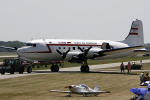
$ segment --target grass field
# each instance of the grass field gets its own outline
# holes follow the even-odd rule
[[[90,73],[70,72],[64,72],[59,73],[52,73],[41,75],[26,76],[22,77],[7,79],[0,80],[0,100],[92,100],[90,99],[97,100],[128,100],[134,95],[128,91],[130,90],[128,89],[139,87],[139,75],[118,74],[118,73],[114,74],[106,73]],[[77,95],[73,94],[72,97],[66,97],[66,94],[56,93],[52,93],[47,90],[51,90],[55,89],[62,90],[68,90],[64,88],[64,87],[68,85],[75,84],[81,84],[81,83],[89,86],[93,88],[97,85],[99,85],[101,89],[102,90],[111,91],[111,93],[109,94],[100,94],[99,96],[95,97],[94,96],[90,97],[82,97],[81,95]],[[127,61],[136,60],[140,60],[141,58],[123,58],[119,59],[111,60],[106,60],[102,62],[101,61],[103,60],[89,60],[89,64],[99,64],[116,62]],[[146,64],[144,64],[144,69],[149,69],[150,63]],[[64,63],[67,65],[66,67],[70,66],[69,63]],[[75,64],[71,66],[77,66],[81,64],[79,64]],[[119,67],[116,67],[117,70],[119,70]],[[143,59],[147,59],[149,58],[145,58]]]
[[[137,75],[117,74],[111,74],[93,73],[54,73],[50,74],[40,75],[32,76],[28,76],[16,78],[0,80],[0,100],[92,100],[90,99],[97,100],[129,100],[129,98],[131,98],[133,94],[132,95],[129,91],[130,88],[135,88],[139,86],[139,76]],[[94,88],[94,86],[99,85],[101,89],[102,90],[111,91],[111,93],[109,94],[100,94],[99,96],[95,97],[94,96],[90,97],[83,97],[80,95],[71,95],[74,97],[66,97],[66,94],[56,93],[52,93],[47,90],[51,90],[56,89],[62,90],[66,90],[64,87],[68,85],[75,84],[79,84],[82,83]]]

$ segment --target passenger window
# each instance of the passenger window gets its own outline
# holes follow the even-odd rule
[[[57,48],[60,49],[61,49],[61,47]]]
[[[64,48],[65,50],[65,47]]]

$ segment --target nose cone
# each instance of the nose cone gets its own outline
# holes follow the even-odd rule
[[[18,48],[17,51],[16,51],[19,56],[22,56],[23,54],[23,48]]]

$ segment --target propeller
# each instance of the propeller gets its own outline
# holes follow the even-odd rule
[[[61,55],[63,59],[65,59],[67,55],[70,50],[70,48],[65,52],[61,52],[60,50],[56,49],[57,52]]]
[[[80,47],[77,48],[82,52],[83,52],[83,55],[86,56],[87,56],[87,55],[89,51],[92,47],[91,47],[84,49]]]

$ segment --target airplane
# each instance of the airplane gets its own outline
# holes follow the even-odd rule
[[[89,59],[93,59],[105,57],[112,57],[116,56],[116,55],[120,57],[121,55],[124,56],[128,54],[130,52],[136,49],[139,49],[144,47],[144,41],[143,28],[142,21],[137,19],[132,22],[132,23],[130,31],[127,37],[122,41],[99,40],[79,40],[59,39],[39,39],[30,41],[25,44],[27,45],[17,49],[15,48],[18,55],[20,59],[24,60],[33,61],[38,61],[41,63],[45,63],[52,64],[50,68],[52,72],[58,72],[59,70],[59,64],[60,64],[65,61],[67,61],[73,63],[81,63],[80,71],[83,72],[89,72],[90,70],[87,60]]]
[[[90,88],[84,84],[81,84],[77,85],[70,85],[64,88],[68,88],[70,90],[68,91],[54,90],[50,90],[50,92],[66,93],[68,93],[67,97],[68,96],[71,97],[71,94],[79,94],[85,96],[83,97],[88,97],[86,96],[92,95],[96,96],[101,93],[110,93],[110,91],[99,91],[99,86],[97,86],[93,89]]]

